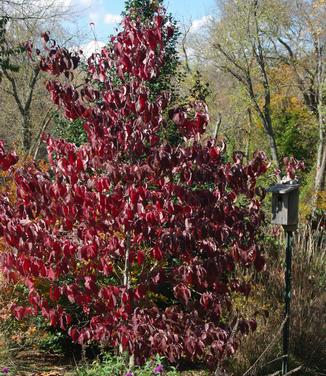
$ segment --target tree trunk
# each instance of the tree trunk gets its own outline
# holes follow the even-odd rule
[[[123,283],[126,287],[127,291],[130,287],[130,265],[129,261],[130,253],[130,234],[128,233],[126,233],[126,237],[125,242],[126,242],[125,249],[125,261],[123,277]]]
[[[22,114],[22,120],[23,140],[23,149],[26,154],[30,152],[32,141],[31,124],[29,111]]]
[[[218,134],[219,134],[219,130],[221,125],[222,119],[221,113],[218,113],[218,120],[217,118],[215,127],[214,131],[213,138],[214,143],[216,143]]]
[[[252,113],[250,108],[247,109],[248,115],[248,123],[247,140],[245,152],[245,157],[246,157],[248,161],[250,157],[250,147],[251,137],[251,133],[253,126]]]
[[[325,185],[326,165],[326,143],[324,139],[324,144],[321,143],[319,147],[318,154],[317,165],[315,181],[315,190],[317,194],[321,191],[325,190]]]
[[[318,147],[316,165],[315,188],[316,195],[317,197],[319,192],[325,189],[324,183],[325,183],[326,156],[326,127],[325,121],[323,115],[323,91],[324,77],[323,52],[322,48],[320,44],[320,40],[318,37],[317,42],[317,53],[318,57],[317,68],[318,95],[318,109],[319,137],[319,143]]]
[[[272,125],[271,117],[268,115],[269,116],[264,116],[261,111],[259,113],[258,111],[259,117],[260,117],[263,124],[266,135],[269,143],[272,160],[274,162],[276,169],[280,169],[278,154],[277,146],[276,142]]]
[[[125,251],[125,261],[123,277],[123,283],[125,286],[128,291],[130,288],[130,264],[129,260],[130,254],[130,242],[131,238],[130,237],[130,233],[127,232],[125,242],[126,242]],[[127,360],[130,368],[133,368],[135,364],[135,359],[133,354],[132,353]],[[121,346],[120,344],[120,353],[123,354],[122,344]]]
[[[272,157],[272,159],[278,169],[279,169],[279,161],[278,156],[277,147],[275,139],[274,134],[267,131],[266,131],[270,146],[271,153]]]
[[[35,140],[34,139],[34,143],[31,147],[29,152],[29,156],[33,154],[33,159],[37,159],[38,152],[41,145],[41,137],[44,132],[45,132],[53,117],[53,112],[52,114],[50,109],[43,121],[43,123],[39,132]]]

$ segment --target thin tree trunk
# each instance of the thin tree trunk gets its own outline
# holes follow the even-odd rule
[[[260,5],[258,0],[254,0],[253,4],[254,6],[253,12],[254,16],[256,34],[253,42],[252,43],[252,48],[254,53],[255,59],[260,69],[261,73],[261,78],[264,89],[264,100],[263,111],[262,115],[265,129],[270,146],[273,161],[279,170],[279,163],[278,154],[273,127],[271,115],[271,93],[269,80],[267,72],[266,63],[266,55],[264,52],[262,43],[260,37],[261,32],[259,26],[257,13]]]
[[[249,107],[247,111],[248,113],[248,125],[249,123],[247,134],[247,140],[245,152],[245,157],[249,160],[250,147],[251,137],[251,133],[253,124],[252,117],[252,113],[250,108]]]
[[[266,135],[269,143],[272,160],[274,163],[277,169],[280,169],[279,162],[277,146],[273,130],[271,118],[269,115],[265,116],[263,116],[267,114],[265,110],[265,114],[261,111],[257,111],[260,118],[263,124]]]
[[[36,159],[38,154],[39,149],[41,144],[41,139],[42,133],[44,133],[45,132],[53,117],[52,113],[51,115],[50,112],[52,110],[49,110],[44,120],[43,119],[43,124],[40,130],[38,135],[35,140],[29,152],[29,155],[32,155],[33,152],[33,159]]]
[[[266,131],[270,146],[271,153],[273,162],[274,162],[277,168],[279,168],[279,161],[278,156],[277,147],[274,135],[273,133]]]
[[[130,265],[129,261],[130,251],[130,235],[131,234],[127,233],[125,243],[126,241],[125,252],[125,261],[123,277],[123,281],[124,287],[125,285],[128,290],[130,287]]]
[[[323,149],[321,154],[318,159],[317,169],[316,173],[315,184],[315,190],[317,194],[321,191],[325,190],[325,185],[326,165],[326,148],[325,141],[322,149]]]
[[[29,153],[32,145],[31,119],[31,114],[30,114],[34,91],[37,82],[39,77],[40,72],[40,68],[36,66],[33,70],[31,77],[29,81],[29,90],[27,94],[27,98],[22,98],[22,95],[19,93],[17,83],[14,77],[9,74],[8,71],[4,70],[3,73],[10,83],[12,87],[13,96],[14,98],[21,116],[22,138],[22,142],[24,151],[27,155]]]
[[[182,44],[181,42],[183,52],[185,59],[185,65],[188,73],[191,73],[191,69],[190,67],[188,55],[186,47],[186,40],[189,33],[192,25],[190,25],[185,31],[182,40]]]
[[[125,261],[123,277],[123,283],[128,291],[130,288],[130,264],[129,260],[130,252],[130,233],[127,232],[126,235],[125,257]],[[135,361],[134,356],[133,354],[129,356],[129,362],[128,360],[129,366],[130,368],[134,367]],[[122,346],[120,346],[120,351],[122,354]]]
[[[31,147],[32,141],[31,124],[29,111],[22,113],[22,118],[23,138],[23,147],[24,151],[26,154],[29,153]]]
[[[318,59],[317,70],[318,74],[317,78],[318,86],[318,112],[319,134],[319,142],[317,154],[316,169],[315,186],[316,196],[321,190],[325,189],[324,184],[325,180],[326,158],[326,131],[325,122],[323,116],[323,72],[323,53],[322,49],[320,45],[320,39],[318,36],[317,43],[317,49]]]
[[[219,135],[220,125],[221,127],[222,118],[221,113],[218,113],[218,119],[216,121],[213,137],[214,144],[216,144],[218,133]]]

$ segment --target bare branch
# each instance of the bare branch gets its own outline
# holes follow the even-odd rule
[[[218,135],[219,131],[222,121],[222,116],[220,112],[218,114],[218,119],[217,119],[214,131],[214,133],[213,138],[215,144],[217,136]]]
[[[187,37],[191,29],[192,24],[191,24],[187,27],[185,27],[181,43],[183,53],[185,58],[185,62],[186,68],[189,74],[190,72],[191,74],[191,67],[190,69],[188,54],[186,49],[186,45]]]
[[[241,71],[245,73],[246,75],[247,71],[247,70],[240,65],[240,64],[236,62],[236,59],[228,54],[222,47],[219,43],[214,43],[213,46],[215,48],[224,55],[225,58],[237,68]]]
[[[277,332],[272,339],[271,342],[270,342],[262,353],[253,364],[243,375],[243,376],[252,375],[252,372],[256,370],[259,365],[272,348],[278,340],[280,337],[283,330],[284,326],[288,319],[288,317],[285,317]]]
[[[49,125],[51,120],[52,120],[53,116],[52,112],[52,108],[50,109],[49,109],[43,121],[42,125],[38,134],[34,142],[34,143],[30,149],[28,155],[31,155],[33,152],[34,150],[33,159],[36,159],[39,149],[41,142],[41,137],[42,133],[44,133]]]
[[[13,95],[18,107],[21,114],[22,116],[24,113],[24,107],[21,100],[19,96],[17,87],[16,82],[13,77],[11,77],[7,71],[8,70],[3,70],[3,73],[6,78],[7,78],[11,85],[13,90]]]
[[[293,374],[301,370],[302,368],[302,366],[300,366],[290,371],[283,375],[284,376],[288,376]]]

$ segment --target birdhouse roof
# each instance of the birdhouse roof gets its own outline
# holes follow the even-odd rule
[[[272,186],[270,186],[267,190],[267,192],[269,192],[281,194],[286,194],[292,191],[300,189],[299,188],[299,184],[291,184],[288,183],[284,184],[276,184]]]

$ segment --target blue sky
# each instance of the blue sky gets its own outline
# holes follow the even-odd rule
[[[94,29],[97,40],[100,41],[105,42],[109,34],[114,33],[115,28],[120,18],[120,14],[124,8],[124,0],[63,0],[70,5],[77,6],[82,12],[78,24],[79,29],[89,36],[88,41],[93,39],[90,23],[92,22],[95,24]],[[214,12],[215,0],[166,0],[165,3],[168,9],[174,16],[177,20],[188,25],[191,20],[195,28],[200,28],[203,23],[204,24],[208,16]]]

